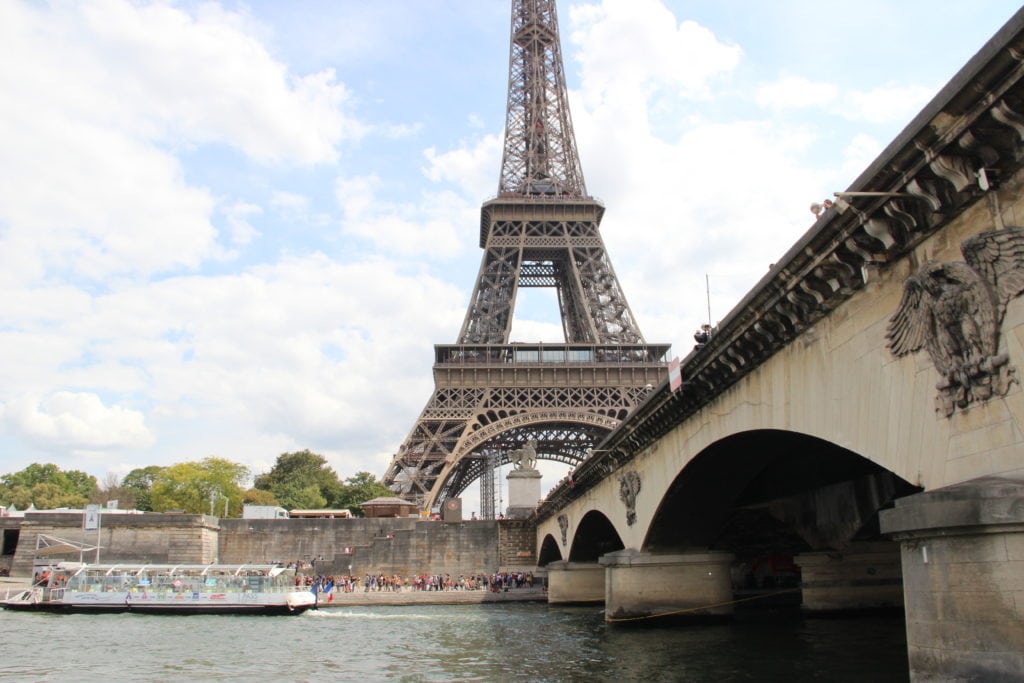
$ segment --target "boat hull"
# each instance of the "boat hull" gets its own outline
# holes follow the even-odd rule
[[[33,588],[1,602],[0,606],[8,610],[63,613],[123,613],[188,615],[193,614],[214,614],[295,615],[316,607],[316,596],[306,591],[297,591],[284,594],[261,594],[195,593],[190,597],[180,594],[173,598],[148,594],[141,596],[126,592],[90,593],[65,592],[63,596],[46,599],[42,590]]]
[[[227,614],[288,615],[299,614],[316,606],[316,595],[303,587],[303,582],[296,578],[293,570],[274,564],[221,565],[93,564],[60,562],[38,566],[33,587],[0,601],[0,607],[11,610],[62,613],[125,613],[186,615],[191,614]]]
[[[8,610],[34,612],[102,614],[117,613],[127,613],[173,615],[212,615],[216,614],[231,615],[298,615],[316,606],[314,604],[289,605],[285,604],[259,605],[228,604],[222,605],[127,604],[72,604],[55,601],[43,602],[17,602],[0,602],[0,606]]]

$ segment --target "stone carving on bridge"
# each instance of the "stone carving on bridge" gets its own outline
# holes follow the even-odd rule
[[[557,521],[561,532],[561,543],[563,547],[567,545],[567,534],[569,522],[568,518],[566,514],[561,514],[557,517]]]
[[[966,262],[943,263],[928,261],[906,281],[900,305],[890,320],[886,335],[889,350],[897,357],[925,348],[940,376],[937,386],[936,410],[948,417],[958,408],[965,409],[972,401],[985,401],[995,395],[1004,396],[1015,379],[1015,369],[1009,365],[1007,354],[998,352],[1001,327],[1007,303],[1024,291],[1024,228],[1006,228],[976,235],[960,244]]]
[[[536,468],[537,456],[536,447],[538,442],[534,439],[529,439],[523,447],[512,451],[510,454],[510,459],[516,470],[533,470]]]
[[[626,506],[626,517],[627,525],[632,526],[636,521],[636,513],[635,506],[637,496],[641,489],[641,476],[635,471],[628,471],[619,476],[619,497]]]

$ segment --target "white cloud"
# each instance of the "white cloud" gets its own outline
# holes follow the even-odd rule
[[[134,130],[147,135],[181,136],[188,140],[225,142],[264,162],[288,161],[307,163],[334,161],[339,140],[361,134],[362,127],[344,116],[340,108],[349,95],[330,69],[303,76],[288,73],[287,66],[275,60],[253,35],[256,27],[248,26],[245,17],[210,4],[201,6],[195,15],[162,3],[139,5],[114,0],[81,5],[78,12],[49,14],[45,21],[74,25],[81,37],[69,45],[70,50],[88,49],[104,71],[85,70],[86,84],[104,88],[102,100],[133,103],[119,118]],[[52,36],[51,31],[41,31],[44,41]]]
[[[115,0],[42,6],[6,2],[0,9],[0,36],[9,68],[0,70],[0,227],[0,271],[14,280],[35,280],[56,269],[99,281],[106,276],[192,268],[219,251],[210,218],[216,202],[207,189],[189,185],[175,151],[206,143],[230,144],[259,162],[313,163],[334,161],[340,141],[361,135],[363,128],[342,113],[348,94],[328,70],[306,76],[293,75],[250,35],[245,17],[205,5],[194,15],[161,3],[138,5]],[[234,229],[235,244],[244,243],[245,235]]]
[[[232,244],[239,246],[249,244],[258,233],[249,221],[249,217],[262,215],[263,211],[261,207],[247,202],[236,202],[230,206],[224,207],[223,211],[227,218],[229,229],[229,238]]]
[[[438,95],[445,86],[409,82],[415,66],[434,78],[467,57],[444,47],[423,64],[409,64],[404,51],[423,35],[409,33],[400,50],[378,43],[372,57],[347,45],[325,61],[306,50],[306,28],[254,25],[261,5],[235,12],[213,5],[120,2],[21,4],[0,1],[0,34],[9,68],[0,69],[0,401],[0,452],[19,467],[39,458],[91,470],[99,452],[116,471],[218,455],[266,471],[278,453],[310,447],[326,455],[339,473],[382,472],[431,393],[432,344],[455,341],[478,262],[479,207],[497,188],[501,149],[499,111],[504,62],[478,103]],[[623,288],[648,341],[674,343],[680,356],[691,349],[693,329],[706,318],[705,275],[709,276],[714,321],[720,319],[811,223],[807,205],[848,184],[873,158],[889,135],[874,122],[912,116],[925,91],[894,86],[858,91],[795,75],[759,85],[751,79],[765,73],[798,73],[801,67],[762,62],[754,42],[739,48],[694,22],[679,21],[657,0],[610,0],[571,7],[562,24],[573,118],[589,189],[608,205],[602,232]],[[531,292],[521,292],[513,334],[525,340],[561,338],[558,323],[528,307]],[[355,106],[373,107],[375,124],[354,122],[348,112]],[[352,12],[380,20],[377,6],[365,3]],[[347,144],[373,133],[380,145]],[[416,100],[378,96],[400,90]]]
[[[773,82],[763,84],[757,89],[756,100],[761,107],[778,110],[785,110],[812,107],[825,107],[835,101],[839,92],[839,87],[832,83],[814,82],[801,76],[788,76]]]
[[[146,426],[143,413],[115,405],[108,408],[98,396],[92,393],[56,392],[39,401],[30,397],[23,397],[0,404],[0,424],[6,425],[6,430],[48,448],[82,451],[104,451],[149,447],[155,439]]]
[[[759,106],[778,112],[784,112],[797,109],[816,108],[850,120],[878,124],[906,122],[923,107],[935,92],[934,88],[916,85],[900,85],[892,83],[867,91],[843,88],[840,84],[810,80],[801,76],[787,76],[777,80],[762,84],[757,88],[756,101]]]
[[[434,182],[451,184],[460,189],[469,201],[483,201],[494,196],[497,190],[503,143],[503,136],[490,134],[482,137],[474,143],[440,153],[432,147],[425,150],[424,155],[429,164],[423,171],[426,177]]]
[[[633,5],[610,1],[572,15],[584,28],[575,38],[584,75],[581,97],[572,100],[574,121],[589,189],[609,206],[601,230],[629,302],[648,341],[673,342],[680,356],[692,349],[691,332],[707,318],[706,274],[711,282],[712,318],[718,321],[813,222],[807,206],[835,182],[832,175],[818,171],[831,154],[818,148],[819,134],[812,127],[790,122],[739,118],[735,113],[714,120],[704,115],[678,119],[671,136],[656,128],[649,115],[655,103],[667,110],[684,111],[686,99],[711,94],[714,80],[731,72],[742,54],[739,48],[722,44],[704,28],[677,24],[658,2],[642,2],[632,17]],[[779,101],[795,81],[761,93],[765,105]],[[642,45],[642,64],[635,65],[623,45]],[[681,56],[684,37],[699,54]],[[591,65],[600,78],[589,79]],[[633,38],[621,41],[619,30]]]
[[[5,432],[49,453],[149,446],[156,437],[164,451],[181,440],[186,451],[173,453],[177,460],[204,458],[209,452],[187,452],[197,444],[218,444],[245,463],[255,456],[248,444],[275,444],[281,448],[312,448],[333,454],[375,453],[383,441],[395,448],[430,392],[429,368],[432,344],[456,330],[464,312],[462,291],[420,272],[404,272],[395,263],[374,259],[341,266],[319,253],[252,268],[236,275],[182,277],[122,287],[118,292],[90,297],[78,292],[78,304],[54,321],[46,310],[22,314],[19,333],[7,333],[2,337],[7,360],[32,359],[28,369],[11,373],[0,394]],[[132,397],[133,404],[146,405],[148,428],[140,412],[117,406],[104,408],[94,392]],[[23,399],[55,385],[76,387],[39,403]],[[60,305],[62,292],[37,295],[34,304],[47,308]]]
[[[870,165],[884,149],[884,145],[872,136],[865,134],[856,134],[842,151],[842,164],[843,174],[848,181],[840,189],[844,189]]]
[[[733,71],[742,56],[741,48],[720,43],[711,31],[693,21],[678,22],[673,14],[658,0],[606,0],[599,5],[593,4],[571,7],[572,42],[581,48],[578,54],[583,81],[582,90],[588,103],[609,98],[628,99],[657,87],[664,87],[683,97],[700,98],[708,96],[709,81]]]
[[[309,198],[295,193],[277,190],[273,192],[271,196],[270,205],[276,209],[287,212],[293,212],[302,213],[309,207]]]
[[[214,203],[207,191],[185,185],[180,165],[173,157],[109,129],[99,128],[49,115],[35,116],[25,111],[22,119],[16,108],[1,107],[0,112],[0,224],[8,228],[0,234],[0,270],[21,281],[36,279],[49,270],[63,270],[93,279],[128,272],[154,272],[176,267],[194,267],[213,248],[215,232],[208,218]]]
[[[465,226],[475,211],[471,205],[451,191],[423,195],[417,203],[396,204],[382,201],[376,197],[381,181],[375,176],[339,178],[335,186],[335,196],[343,211],[342,230],[346,235],[358,237],[393,255],[448,258],[458,253],[466,246],[458,233],[457,225]]]
[[[843,115],[853,120],[859,120],[874,123],[907,122],[923,107],[936,92],[936,88],[914,85],[903,85],[891,83],[868,91],[851,91],[843,94]]]

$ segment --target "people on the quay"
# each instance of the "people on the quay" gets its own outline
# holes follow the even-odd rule
[[[322,603],[333,602],[335,593],[352,593],[360,590],[365,593],[376,592],[426,591],[432,592],[455,591],[477,591],[506,592],[510,590],[534,587],[534,577],[532,572],[498,572],[452,576],[451,574],[420,574],[403,578],[399,574],[367,573],[362,578],[348,575],[296,574],[295,585],[307,588],[318,596],[318,601]]]

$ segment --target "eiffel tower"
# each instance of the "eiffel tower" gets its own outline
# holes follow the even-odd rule
[[[512,0],[509,88],[503,156],[497,197],[482,204],[479,242],[485,253],[457,344],[435,346],[434,392],[389,467],[383,480],[393,491],[433,510],[508,461],[512,451],[535,439],[538,457],[576,466],[665,376],[669,344],[646,344],[608,258],[599,228],[605,207],[587,194],[570,118],[554,0]],[[523,287],[555,288],[566,343],[515,343],[509,341],[517,293]]]

